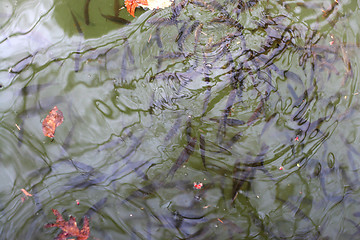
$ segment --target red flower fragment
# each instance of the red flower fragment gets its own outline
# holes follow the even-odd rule
[[[44,135],[50,138],[53,138],[55,133],[55,129],[60,125],[61,125],[64,119],[63,117],[63,113],[55,106],[49,113],[42,123],[42,127],[43,133]]]
[[[203,187],[203,183],[199,182],[199,183],[194,182],[194,188],[198,190],[199,190]]]
[[[149,5],[148,4],[147,0],[125,0],[125,5],[127,9],[127,10],[130,14],[131,15],[134,17],[135,9],[139,4],[145,5]]]
[[[45,225],[44,227],[47,228],[54,227],[58,227],[63,231],[54,239],[59,240],[65,240],[69,238],[70,237],[75,237],[79,240],[87,240],[90,234],[89,221],[87,217],[84,218],[84,222],[83,227],[81,230],[78,229],[75,217],[71,216],[70,217],[69,221],[65,221],[57,209],[52,209],[53,212],[56,217],[56,223],[50,223]]]

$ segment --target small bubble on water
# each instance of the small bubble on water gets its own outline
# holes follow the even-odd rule
[[[298,5],[298,7],[295,7],[294,12],[298,14],[301,13],[301,9]]]

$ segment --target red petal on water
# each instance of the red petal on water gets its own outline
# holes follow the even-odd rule
[[[194,182],[194,188],[199,190],[200,189],[204,186],[203,185],[201,182],[199,183]]]

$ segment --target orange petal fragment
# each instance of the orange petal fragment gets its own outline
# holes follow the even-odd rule
[[[127,10],[131,16],[132,15],[134,18],[135,9],[138,5],[136,1],[137,0],[125,0],[125,5],[127,9]]]
[[[55,106],[49,113],[42,123],[42,127],[43,133],[44,135],[50,138],[53,138],[55,133],[56,128],[60,125],[61,125],[64,119],[63,117],[63,113]]]
[[[30,197],[33,195],[29,193],[24,189],[21,189],[21,191],[26,195],[24,196]]]
[[[143,5],[148,5],[148,4],[147,0],[139,0],[139,3]]]
[[[127,9],[127,10],[130,14],[131,15],[134,17],[135,17],[134,14],[135,12],[135,8],[139,6],[139,4],[145,5],[149,5],[148,4],[147,0],[125,0],[125,5]]]

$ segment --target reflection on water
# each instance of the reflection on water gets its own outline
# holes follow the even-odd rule
[[[246,238],[265,239],[353,239],[359,232],[358,173],[359,142],[357,133],[359,100],[357,63],[359,10],[355,1],[308,1],[304,3],[288,1],[213,1],[191,0],[176,1],[170,9],[143,12],[137,9],[137,17],[132,19],[124,9],[117,12],[119,1],[36,2],[25,0],[7,4],[0,14],[0,49],[1,53],[0,72],[1,147],[0,234],[3,239],[52,239],[61,232],[55,228],[43,228],[47,223],[56,222],[51,209],[57,209],[67,221],[70,214],[83,223],[84,215],[90,218],[90,239],[242,239]],[[64,113],[64,123],[56,129],[55,139],[44,138],[40,123],[55,105]],[[114,23],[109,16],[120,17],[132,23]],[[26,198],[20,189],[33,195]]]

